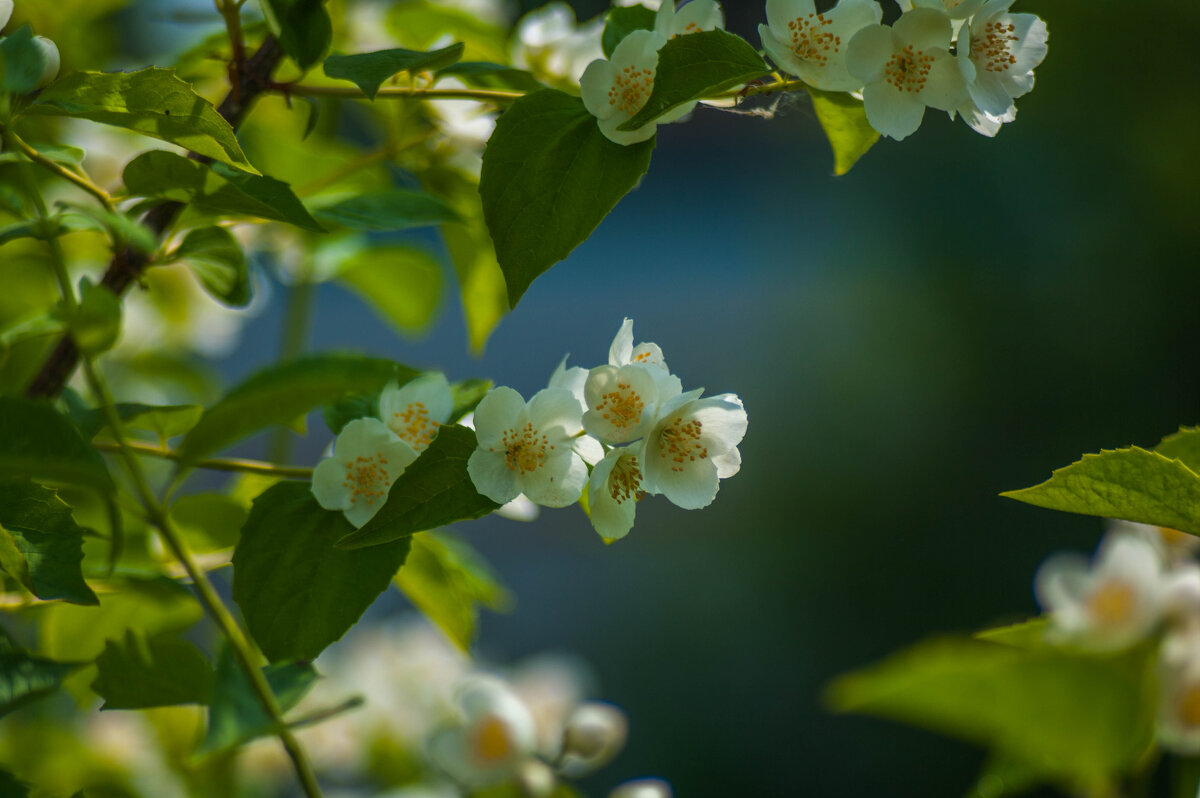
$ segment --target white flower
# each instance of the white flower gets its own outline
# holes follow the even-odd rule
[[[655,31],[668,40],[677,36],[724,28],[724,19],[722,9],[715,0],[692,0],[677,10],[675,6],[675,0],[671,0],[661,4],[656,14]]]
[[[1200,625],[1193,623],[1168,634],[1164,639],[1158,660],[1159,702],[1157,717],[1158,737],[1163,746],[1174,752],[1190,756],[1200,754]]]
[[[391,486],[417,456],[417,452],[407,443],[399,439],[379,419],[366,418],[350,421],[335,440],[333,456],[320,462],[313,473],[312,492],[321,506],[329,510],[341,510],[348,521],[357,528],[363,526],[385,503]]]
[[[580,79],[582,99],[588,111],[598,118],[601,131],[610,140],[623,145],[644,141],[654,136],[657,125],[673,122],[691,112],[697,102],[685,103],[641,127],[631,131],[616,130],[642,109],[652,92],[658,61],[658,51],[666,42],[665,38],[654,31],[638,30],[626,36],[616,47],[610,61],[599,59],[590,63]]]
[[[921,124],[926,106],[948,111],[960,109],[967,97],[962,75],[954,57],[949,54],[952,33],[950,18],[943,12],[932,9],[918,8],[901,16],[894,26],[870,25],[859,31],[851,40],[847,49],[846,62],[849,72],[864,83],[863,96],[868,122],[881,134],[900,140],[915,132]]]
[[[1200,564],[1189,560],[1171,570],[1165,577],[1163,587],[1163,612],[1170,617],[1186,619],[1193,618],[1200,618]]]
[[[668,783],[658,779],[641,779],[621,784],[609,794],[609,798],[673,798],[673,793]]]
[[[507,684],[497,678],[478,674],[467,678],[458,690],[459,724],[436,733],[429,741],[428,754],[433,762],[460,783],[473,787],[482,787],[502,781],[514,774],[520,765],[533,754],[536,741],[534,723],[529,711]]]
[[[589,374],[588,370],[581,367],[566,367],[569,354],[564,356],[550,377],[548,387],[555,388],[561,388],[569,390],[577,400],[580,405],[581,412],[587,411],[587,402],[584,396],[584,387]]]
[[[747,430],[747,415],[740,398],[730,393],[704,399],[699,398],[701,391],[697,390],[681,395],[663,407],[662,414],[646,439],[642,467],[644,489],[650,493],[660,493],[673,503],[685,509],[699,509],[711,503],[716,496],[719,480],[734,475],[740,469],[741,457],[737,447]]]
[[[638,365],[615,366],[605,365],[591,369],[585,387],[585,398],[589,406],[582,418],[585,430],[605,443],[614,444],[627,443],[644,437],[655,418],[655,411],[660,401],[654,377],[648,368]]]
[[[538,393],[527,404],[518,392],[508,387],[498,387],[489,392],[476,409],[474,417],[479,445],[468,461],[468,472],[477,490],[497,503],[506,504],[522,493],[538,505],[561,508],[577,501],[587,480],[587,467],[572,446],[574,437],[581,431],[581,414],[577,400],[567,389],[547,388]]]
[[[7,24],[12,14],[14,7],[14,0],[0,0],[0,30],[2,30]]]
[[[443,374],[431,372],[416,377],[401,387],[394,380],[386,386],[380,396],[379,403],[380,418],[395,435],[408,444],[418,453],[424,450],[432,441],[441,425],[448,420],[453,408],[453,398],[448,381]]]
[[[623,711],[611,704],[599,702],[588,702],[577,706],[566,721],[563,737],[564,742],[563,771],[572,778],[578,778],[595,771],[612,761],[625,745],[628,733],[628,721]]]
[[[523,16],[518,24],[514,38],[512,57],[515,66],[575,83],[579,81],[589,63],[598,58],[604,58],[601,43],[604,21],[602,16],[582,26],[577,26],[574,12],[566,2],[552,2]]]
[[[1013,100],[1029,92],[1034,86],[1033,70],[1041,63],[1047,52],[1048,31],[1045,23],[1033,14],[1007,14],[1013,0],[988,0],[987,4],[967,24],[959,38],[957,59],[971,100],[981,112],[997,118],[1008,114],[1014,106]]]
[[[680,380],[671,374],[662,351],[657,344],[650,342],[642,342],[635,347],[633,343],[633,320],[625,318],[610,347],[609,354],[609,366],[621,367],[633,364],[642,366],[649,370],[655,379],[660,401],[665,401],[679,395],[682,391]]]
[[[1106,529],[1109,534],[1120,533],[1129,534],[1142,538],[1157,548],[1167,562],[1182,560],[1190,562],[1194,553],[1200,548],[1200,537],[1170,528],[1116,519],[1109,519],[1106,524]]]
[[[1077,554],[1061,554],[1050,557],[1039,569],[1035,579],[1035,591],[1040,605],[1050,615],[1054,630],[1063,639],[1096,650],[1114,650],[1126,647],[1147,635],[1160,618],[1164,596],[1161,558],[1155,547],[1139,538],[1120,534],[1109,535],[1101,543],[1093,564]]]
[[[44,66],[35,88],[39,89],[49,85],[58,75],[61,63],[60,53],[55,43],[46,37],[34,36],[33,42],[42,52],[44,59]]]
[[[608,542],[625,536],[634,525],[636,504],[645,494],[642,466],[644,446],[614,448],[594,467],[588,485],[588,507],[591,522],[596,531]]]
[[[842,0],[826,13],[817,14],[813,0],[766,0],[767,25],[759,25],[760,38],[767,53],[781,69],[795,75],[814,87],[826,91],[856,91],[862,87],[863,81],[851,75],[846,69],[846,48],[854,34],[868,25],[877,24],[882,20],[882,8],[873,0]]]
[[[559,758],[562,752],[565,725],[570,714],[584,699],[585,695],[594,689],[595,678],[586,662],[575,656],[557,653],[537,655],[521,662],[512,672],[508,680],[510,685],[534,718],[537,736],[537,752],[549,762]]]

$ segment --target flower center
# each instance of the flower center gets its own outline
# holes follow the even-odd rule
[[[645,405],[637,391],[632,389],[631,384],[618,382],[616,390],[602,395],[600,403],[595,406],[595,410],[600,413],[604,419],[615,427],[623,430],[640,423]]]
[[[494,715],[488,715],[473,728],[470,738],[470,746],[477,759],[486,764],[493,764],[510,756],[513,748],[508,729],[502,720]]]
[[[661,433],[659,449],[660,457],[671,460],[671,471],[682,472],[686,463],[708,458],[707,448],[700,443],[702,423],[695,419],[686,421],[681,417],[676,417]]]
[[[1116,626],[1127,622],[1133,614],[1135,602],[1135,593],[1133,587],[1126,583],[1114,580],[1103,584],[1090,594],[1086,601],[1086,610],[1096,623],[1102,626]]]
[[[924,87],[934,58],[921,50],[914,51],[913,46],[909,45],[902,50],[893,54],[884,69],[885,80],[899,91],[916,93],[921,91]]]
[[[1200,684],[1192,684],[1183,690],[1179,700],[1179,717],[1183,724],[1191,728],[1200,727]]]
[[[388,427],[398,436],[407,442],[419,451],[427,447],[431,442],[440,424],[430,419],[428,410],[422,402],[413,402],[408,405],[403,412],[394,412]]]
[[[505,453],[505,463],[509,470],[525,474],[535,471],[544,464],[549,450],[554,450],[554,446],[548,444],[548,438],[533,427],[531,423],[527,423],[522,429],[508,429],[502,436],[501,443]]]
[[[643,107],[651,92],[653,86],[655,71],[650,69],[638,69],[633,66],[627,66],[622,70],[617,71],[614,82],[608,93],[610,105],[614,105],[619,111],[634,115]]]
[[[353,505],[360,499],[372,506],[376,500],[387,495],[390,486],[387,472],[384,467],[388,462],[381,453],[369,456],[360,456],[346,463],[346,473],[343,486],[351,490],[350,501]]]
[[[619,504],[632,498],[636,501],[640,501],[646,494],[641,488],[642,476],[637,456],[626,456],[619,459],[610,473],[608,482],[611,498]]]
[[[1016,56],[1009,50],[1010,43],[1019,41],[1019,37],[1015,35],[1015,25],[998,20],[993,20],[984,26],[982,34],[972,39],[970,47],[970,58],[989,72],[1005,72],[1017,61]]]
[[[818,67],[827,64],[830,53],[835,54],[840,50],[840,37],[828,31],[822,31],[823,27],[832,25],[832,21],[823,14],[810,14],[806,17],[798,17],[788,22],[791,39],[791,50],[799,60],[814,62]]]

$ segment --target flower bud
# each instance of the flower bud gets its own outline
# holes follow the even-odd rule
[[[658,779],[643,779],[625,783],[617,787],[614,791],[610,793],[609,798],[673,798],[673,793],[668,783]]]
[[[35,87],[37,89],[43,88],[51,83],[57,77],[61,64],[60,53],[55,43],[46,37],[37,36],[32,40],[43,52],[45,63],[42,73]]]
[[[2,30],[7,24],[12,14],[14,7],[14,0],[0,0],[0,30]]]
[[[543,761],[536,759],[528,759],[519,766],[516,775],[516,780],[523,794],[532,798],[546,798],[554,793],[557,781],[553,771]]]
[[[623,747],[627,738],[628,723],[623,711],[608,703],[590,702],[579,705],[567,719],[564,729],[564,771],[573,776],[578,776],[598,769],[612,760]]]

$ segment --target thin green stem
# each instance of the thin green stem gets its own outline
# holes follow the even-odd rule
[[[216,471],[248,473],[290,479],[308,480],[312,478],[313,469],[303,467],[283,466],[268,462],[236,458],[209,458],[190,463],[190,467]],[[160,458],[179,462],[184,458],[181,452],[171,449],[133,440],[125,440],[125,447],[140,455]],[[123,447],[118,443],[96,442],[92,445],[98,450],[113,453],[120,453]]]
[[[48,158],[24,141],[12,130],[5,130],[5,138],[31,161],[57,176],[74,184],[94,197],[110,212],[114,212],[114,204],[110,195],[103,189],[88,179],[68,169]]]
[[[511,102],[522,97],[525,93],[494,90],[472,89],[448,89],[405,87],[384,87],[377,92],[376,99],[452,99],[481,101],[497,103]],[[314,97],[329,97],[351,99],[369,99],[360,89],[338,86],[317,86],[289,83],[277,83],[272,85],[272,90],[287,95]]]

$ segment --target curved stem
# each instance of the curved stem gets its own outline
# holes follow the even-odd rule
[[[62,166],[43,155],[17,135],[13,130],[9,129],[5,133],[5,137],[31,161],[57,176],[74,184],[91,195],[99,201],[107,211],[114,212],[114,206],[112,198],[105,190],[84,177]]]
[[[507,103],[523,97],[525,93],[494,90],[472,89],[448,89],[404,87],[384,87],[377,92],[376,99],[455,99]],[[352,99],[371,99],[359,89],[339,86],[316,86],[288,83],[276,83],[271,85],[271,90],[287,95],[294,95],[312,97],[328,97]]]
[[[217,471],[249,473],[288,479],[308,480],[312,478],[313,468],[283,466],[268,462],[236,458],[211,458],[195,461],[191,467]],[[93,446],[98,450],[113,453],[120,453],[126,448],[136,454],[177,461],[183,460],[182,454],[175,450],[133,440],[124,440],[124,446],[120,443],[94,442]]]

